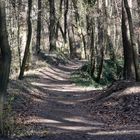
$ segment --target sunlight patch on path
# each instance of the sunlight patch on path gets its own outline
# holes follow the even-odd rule
[[[65,120],[73,122],[82,123],[92,125],[99,126],[103,126],[104,124],[103,123],[95,122],[87,120],[83,117],[76,117],[74,118],[65,118]]]
[[[58,101],[56,102],[61,103],[65,105],[75,105],[75,102],[69,101]]]
[[[29,93],[32,97],[32,101],[31,108],[30,112],[25,119],[24,123],[27,127],[31,125],[31,128],[26,128],[33,134],[45,133],[49,131],[49,133],[54,133],[63,132],[61,133],[70,132],[82,132],[82,133],[86,132],[91,132],[100,130],[100,131],[105,129],[101,129],[103,128],[104,124],[94,121],[94,122],[90,120],[90,116],[86,114],[84,114],[83,110],[79,110],[81,109],[78,103],[81,101],[86,100],[91,98],[92,91],[97,90],[92,87],[81,87],[76,85],[71,81],[70,76],[74,70],[78,68],[79,66],[75,65],[77,66],[69,66],[65,67],[65,66],[59,68],[51,67],[40,69],[37,74],[40,76],[35,75],[37,80],[31,81],[30,82],[31,86],[33,89],[33,93]]]
[[[83,126],[58,126],[57,128],[68,130],[79,131],[85,131],[96,130],[101,129],[97,127]]]
[[[117,130],[118,131],[101,131],[94,133],[90,133],[90,132],[86,134],[90,135],[94,135],[92,136],[97,135],[122,135],[127,134],[125,135],[134,134],[140,134],[140,130],[119,130],[121,131]]]
[[[56,84],[58,85],[51,83],[50,85],[49,83],[43,84],[45,83],[32,82],[31,84],[35,86],[40,86],[44,88],[42,89],[48,90],[46,89],[50,90],[55,91],[53,90],[62,91],[66,91],[67,92],[72,91],[76,92],[76,91],[80,92],[78,91],[85,91],[83,92],[89,91],[98,90],[93,88],[94,87],[79,87],[72,83],[68,84],[61,84],[61,81],[60,84]],[[76,96],[78,96],[77,94]]]
[[[50,119],[46,119],[39,117],[29,117],[29,119],[25,121],[25,124],[35,123],[39,123],[37,124],[42,123],[49,123],[47,124],[51,123],[56,124],[60,124],[62,122]]]
[[[68,85],[64,84],[66,85],[61,84],[63,85],[60,84],[60,85],[51,84],[51,86],[49,85],[50,86],[45,85],[47,86],[43,88],[46,89],[48,89],[54,91],[56,90],[59,91],[72,92],[70,91],[77,92],[81,92],[79,91],[83,92],[82,91],[84,92],[98,90],[96,89],[84,87],[80,87],[76,86],[78,87],[74,86],[74,84]]]

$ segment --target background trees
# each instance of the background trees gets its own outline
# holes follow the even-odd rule
[[[104,1],[102,0],[95,0],[91,1],[83,0],[71,0],[73,1],[65,0],[52,1],[40,0],[31,2],[29,7],[29,1],[25,0],[16,1],[14,0],[8,0],[6,3],[7,21],[7,25],[9,37],[9,42],[11,46],[12,52],[12,66],[11,73],[13,73],[21,71],[19,78],[23,77],[24,70],[28,70],[31,65],[36,61],[33,54],[38,54],[41,50],[49,53],[60,50],[68,57],[73,58],[77,58],[82,59],[86,58],[90,64],[90,74],[98,83],[106,74],[106,70],[108,63],[112,63],[114,65],[110,65],[115,69],[118,69],[119,65],[117,63],[124,62],[123,74],[119,73],[116,77],[110,70],[110,74],[114,80],[124,76],[124,79],[134,79],[139,80],[139,60],[138,56],[139,50],[139,22],[138,18],[140,14],[139,9],[139,4],[138,0],[134,0],[132,6],[132,3],[126,0],[113,1],[109,0]]]
[[[87,64],[85,70],[96,83],[106,83],[121,79],[139,81],[140,79],[139,57],[140,49],[140,23],[139,19],[140,15],[140,4],[139,0],[134,0],[132,5],[132,1],[124,0],[6,0],[5,2],[2,0],[0,2],[0,73],[0,112],[1,112],[0,116],[2,120],[3,100],[5,95],[9,77],[15,74],[18,74],[19,80],[23,79],[25,70],[28,70],[35,65],[40,55],[52,56],[52,53],[56,54],[56,58],[63,54],[63,59],[86,59]],[[12,59],[11,68],[10,70],[11,55],[12,51]],[[2,129],[2,121],[1,121],[1,131]]]

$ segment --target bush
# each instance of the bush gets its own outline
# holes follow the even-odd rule
[[[103,73],[102,78],[100,82],[103,82],[104,84],[104,82],[108,84],[112,83],[112,82],[117,80],[121,78],[123,69],[123,62],[120,60],[116,60],[115,62],[110,60],[105,60],[104,63],[103,69]]]
[[[99,82],[98,84],[96,81],[96,75],[93,76],[95,77],[91,77],[90,72],[90,63],[88,63],[82,66],[78,71],[79,72],[75,72],[72,77],[72,81],[79,85],[84,86],[89,86],[100,87],[107,86],[113,82],[120,79],[122,75],[123,67],[123,61],[121,60],[116,60],[115,62],[111,60],[106,60],[104,61],[102,77],[100,81]]]

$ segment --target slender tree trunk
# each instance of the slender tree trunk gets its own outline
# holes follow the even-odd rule
[[[24,73],[26,66],[27,60],[29,56],[30,47],[32,35],[32,29],[31,16],[32,4],[32,0],[28,0],[28,10],[27,17],[28,15],[27,19],[28,29],[27,40],[25,50],[23,59],[22,64],[20,71],[19,78],[21,81],[23,79]]]
[[[139,19],[140,19],[140,0],[137,0],[138,9]],[[140,20],[139,21],[139,27],[140,25]]]
[[[21,0],[19,0],[18,3],[18,7],[17,20],[17,27],[18,25],[17,29],[18,27],[17,32],[17,37],[18,49],[19,61],[19,65],[21,69],[21,51],[20,44],[21,46],[20,39],[20,17],[21,3],[22,5]]]
[[[8,41],[8,35],[6,27],[6,19],[5,6],[5,2],[6,1],[2,0],[0,2],[0,134],[3,135],[4,135],[3,116],[3,111],[4,99],[6,96],[6,92],[9,78],[10,68],[11,58],[11,54],[10,47]]]
[[[63,0],[60,0],[59,11],[59,16],[57,20],[56,29],[56,39],[58,39],[58,33],[60,28],[60,31],[62,35],[63,39],[64,39],[64,35],[63,30],[60,23],[61,22],[62,12],[62,8]],[[65,41],[66,40],[64,40],[64,41]]]
[[[80,19],[79,12],[78,13],[78,8],[77,3],[78,5],[78,0],[72,0],[74,9],[75,11],[75,19],[77,23]]]
[[[83,31],[81,31],[81,33],[83,44],[84,51],[85,59],[87,59],[87,50],[86,47],[87,49],[86,44],[85,34],[84,36]]]
[[[39,54],[40,52],[41,36],[41,15],[42,11],[41,13],[42,7],[42,1],[40,0],[38,0],[38,13],[37,26],[37,30],[36,43],[36,53]]]
[[[80,18],[80,17],[78,9],[78,5],[76,4],[78,4],[78,0],[72,0],[73,5],[75,13],[75,20],[77,25],[77,29],[78,28],[80,27],[80,29],[81,28],[81,34],[80,32],[79,35],[81,39],[82,39],[84,52],[85,58],[86,60],[87,58],[87,44],[86,35],[84,35],[83,30],[82,28],[84,28],[82,27],[81,27],[80,26],[81,26],[80,23],[81,25]]]
[[[98,18],[98,42],[100,49],[99,56],[96,57],[98,57],[97,60],[97,74],[96,81],[99,82],[101,78],[103,68],[104,54],[104,45],[103,41],[104,43],[104,38],[103,27],[101,27],[101,19]]]
[[[90,74],[93,78],[94,75],[95,67],[95,50],[94,46],[95,48],[94,43],[95,39],[93,38],[95,38],[94,33],[95,29],[94,31],[94,27],[92,27],[91,40],[91,44],[90,48],[91,46],[90,50],[90,54],[91,52],[90,57],[90,67],[91,71]]]
[[[96,63],[99,63],[98,67],[98,71],[96,81],[99,82],[101,78],[103,70],[104,56],[104,52],[106,44],[107,36],[107,17],[106,4],[104,0],[102,3],[102,8],[103,16],[104,16],[102,20],[98,18],[98,39],[99,47],[101,47],[100,50],[99,62]],[[103,22],[103,26],[102,24],[101,22]],[[100,6],[100,3],[99,4]]]
[[[140,19],[140,0],[137,0],[138,13],[139,19]],[[138,39],[137,43],[138,42],[139,55],[140,57],[140,30],[139,32]],[[139,29],[140,27],[140,20],[139,21]]]
[[[71,59],[75,58],[75,54],[74,41],[74,33],[72,27],[73,29],[72,25],[71,25],[68,30],[69,43],[70,51],[70,57]]]
[[[50,18],[49,29],[49,35],[50,47],[49,52],[52,52],[56,50],[56,20],[55,5],[55,1],[53,0],[49,0],[50,13],[50,17],[48,18]]]
[[[64,39],[66,44],[67,42],[67,27],[68,29],[67,24],[67,20],[68,12],[69,4],[69,0],[64,0]]]

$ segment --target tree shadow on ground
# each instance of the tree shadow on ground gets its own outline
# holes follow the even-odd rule
[[[37,136],[25,137],[21,138],[21,140],[23,139],[26,140],[139,140],[140,134],[135,134],[135,136],[131,134],[122,134],[118,135],[112,134],[102,134],[100,135],[95,133],[94,135],[87,134],[81,133],[66,133],[64,134],[55,134],[42,137]]]
[[[22,81],[11,81],[10,88],[13,89],[11,93],[15,94],[14,110],[23,115],[23,122],[25,123],[20,122],[24,127],[26,131],[25,137],[18,138],[20,139],[28,139],[39,140],[43,139],[47,140],[71,140],[69,139],[76,140],[88,140],[92,139],[109,140],[107,139],[114,140],[118,139],[123,140],[129,139],[131,138],[137,140],[137,134],[140,131],[135,129],[131,130],[119,130],[115,132],[116,128],[108,127],[108,122],[103,122],[97,118],[93,120],[93,116],[83,108],[81,103],[92,100],[92,103],[94,103],[101,92],[100,90],[96,90],[84,88],[79,87],[70,81],[69,76],[71,73],[79,67],[79,65],[74,66],[73,65],[66,65],[57,67],[50,66],[50,67],[39,70],[38,74],[34,74],[30,73],[26,75],[25,79]],[[44,137],[40,138],[42,134]],[[23,107],[26,106],[26,109]],[[134,95],[130,95],[131,97]],[[32,135],[34,136],[27,136]]]

